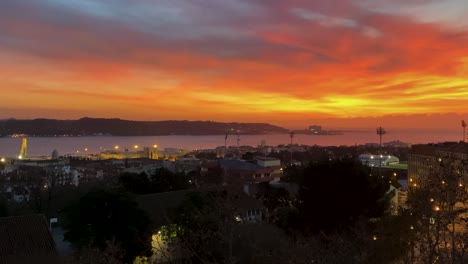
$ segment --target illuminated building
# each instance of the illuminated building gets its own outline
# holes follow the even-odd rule
[[[395,164],[399,164],[399,158],[395,157],[396,156],[384,155],[363,154],[360,154],[358,158],[362,164],[371,167],[387,166]]]
[[[100,159],[135,159],[139,158],[158,159],[159,157],[158,147],[159,146],[155,145],[151,147],[144,147],[143,150],[137,150],[139,149],[138,144],[134,146],[135,151],[119,151],[119,147],[117,146],[112,150],[108,151],[104,151],[98,154],[98,155]]]
[[[433,170],[438,167],[440,162],[445,158],[450,157],[462,160],[466,160],[468,157],[468,144],[463,142],[455,143],[457,142],[445,142],[445,143],[418,145],[413,145],[408,157],[408,184],[410,188],[421,187],[427,186],[429,177]],[[465,175],[464,182],[467,183],[467,175]]]

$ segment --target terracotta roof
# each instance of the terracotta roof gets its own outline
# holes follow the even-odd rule
[[[457,153],[468,153],[468,143],[462,142],[462,141],[458,143],[447,148],[447,151]]]
[[[48,228],[48,225],[44,216],[42,215],[29,215],[25,216],[4,217],[0,218],[0,263],[45,263],[41,261],[47,261],[46,263],[55,263],[57,255],[54,242]]]
[[[459,153],[468,153],[468,143],[462,142],[442,142],[444,143],[431,144],[417,145],[413,145],[412,148],[411,154],[423,155],[428,156],[434,156],[436,153],[436,151],[446,152]]]
[[[413,145],[410,154],[412,154],[427,156],[434,156],[436,148],[437,147],[435,147],[431,145]]]

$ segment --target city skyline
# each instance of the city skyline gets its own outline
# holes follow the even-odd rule
[[[45,118],[76,119],[84,116],[99,117],[116,117],[135,120],[205,120],[251,122],[263,121],[290,127],[306,126],[307,122],[321,121],[333,125],[343,121],[369,127],[387,124],[391,127],[424,126],[431,121],[457,128],[459,120],[468,110],[468,19],[463,17],[468,11],[468,3],[462,0],[432,1],[373,1],[367,0],[311,1],[299,0],[287,1],[273,0],[141,1],[55,0],[21,1],[5,0],[0,3],[0,85],[3,99],[0,108],[0,118]]]

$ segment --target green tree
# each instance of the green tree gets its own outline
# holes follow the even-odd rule
[[[90,192],[80,198],[79,202],[67,207],[64,211],[66,219],[66,223],[64,227],[66,231],[64,237],[79,249],[89,246],[105,250],[109,243],[109,241],[113,241],[125,251],[124,260],[128,262],[132,260],[136,256],[149,254],[151,245],[151,236],[152,232],[150,220],[146,213],[139,208],[132,196],[124,193],[116,193],[102,190]]]

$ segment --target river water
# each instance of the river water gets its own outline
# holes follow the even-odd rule
[[[125,149],[133,150],[136,144],[140,150],[145,146],[149,146],[158,145],[159,149],[170,148],[178,148],[190,150],[214,148],[218,146],[224,146],[224,135],[202,136],[177,136],[172,136],[119,137],[111,136],[83,137],[34,137],[28,138],[28,156],[41,156],[50,155],[54,149],[58,150],[60,155],[78,153],[97,153],[103,150],[107,150],[114,149],[117,145],[121,150]],[[378,143],[379,139],[374,130],[367,130],[369,131],[347,132],[342,135],[316,136],[312,135],[296,134],[293,140],[294,144],[314,145],[325,146],[352,145],[370,143]],[[447,141],[459,141],[463,138],[461,131],[451,131],[414,129],[406,130],[391,130],[383,138],[384,142],[394,141],[398,140],[403,142],[415,144],[420,143],[440,142]],[[290,138],[288,134],[277,134],[273,135],[240,135],[240,145],[257,146],[264,140],[267,145],[273,146],[290,143]],[[21,138],[0,138],[0,157],[13,157],[18,155],[21,145]],[[235,135],[230,135],[226,143],[230,146],[237,146],[237,139]]]

